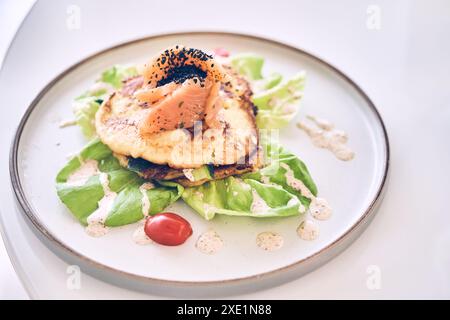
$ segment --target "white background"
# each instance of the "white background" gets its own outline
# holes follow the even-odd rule
[[[379,109],[386,123],[391,144],[391,174],[386,197],[375,219],[364,234],[345,252],[328,264],[298,280],[273,289],[246,295],[241,298],[450,298],[450,211],[447,204],[450,187],[450,89],[450,1],[244,1],[230,0],[225,2],[191,1],[185,6],[186,1],[129,1],[94,1],[41,1],[33,10],[5,60],[0,80],[2,117],[1,122],[1,177],[3,182],[0,209],[9,241],[15,243],[15,266],[32,296],[40,298],[90,298],[100,295],[100,288],[107,288],[111,297],[130,297],[124,292],[105,285],[87,277],[81,292],[68,292],[64,289],[65,270],[60,267],[63,263],[57,260],[25,229],[18,228],[11,234],[17,218],[4,214],[11,209],[12,197],[8,187],[7,155],[10,140],[21,114],[7,108],[21,108],[22,112],[36,93],[55,75],[80,58],[117,42],[145,35],[178,30],[227,30],[264,35],[297,45],[326,59],[349,75],[367,92]],[[8,43],[7,39],[25,11],[26,2],[0,0],[0,51]],[[0,298],[26,297],[1,247],[0,252]],[[66,30],[67,7],[75,2],[81,9],[81,29]],[[381,10],[380,30],[367,27],[369,5]],[[381,287],[373,291],[367,283],[371,266],[380,271]],[[22,87],[26,93],[13,97],[8,89]],[[24,260],[37,265],[32,269]]]
[[[15,33],[21,22],[34,2],[34,0],[25,0],[21,1],[7,0],[0,0],[0,66],[1,66],[4,56]],[[22,299],[27,298],[27,295],[15,273],[3,244],[2,239],[0,239],[0,299]],[[7,147],[2,145],[2,157],[6,157]]]

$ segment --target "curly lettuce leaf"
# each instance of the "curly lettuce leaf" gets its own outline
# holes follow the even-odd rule
[[[302,96],[305,82],[305,72],[300,72],[288,80],[280,83],[267,90],[255,94],[252,99],[258,110],[257,118],[256,118],[258,127],[266,129],[278,129],[286,126],[295,116],[298,110],[298,103]]]
[[[73,106],[73,110],[76,122],[80,127],[84,136],[88,139],[92,139],[96,134],[95,126],[94,122],[96,113],[102,103],[108,96],[113,91],[120,88],[122,85],[123,80],[137,75],[138,73],[137,68],[133,66],[128,66],[116,65],[104,71],[92,87],[80,96],[76,98]]]
[[[112,154],[111,150],[97,139],[94,139],[76,156],[70,160],[66,166],[60,170],[56,178],[56,187],[58,196],[74,216],[83,224],[87,224],[87,217],[98,208],[98,202],[104,197],[104,192],[98,173],[93,175],[82,186],[76,186],[67,182],[71,174],[81,167],[83,162],[90,160],[96,160],[99,171],[108,175],[109,187],[112,191],[118,193],[105,221],[105,225],[113,227],[137,222],[144,217],[142,210],[143,202],[143,197],[140,187],[146,182],[135,173],[120,166],[119,162]],[[183,191],[183,187],[175,183],[156,183],[155,188],[145,190],[150,203],[149,214],[156,214],[178,199]]]
[[[280,187],[275,185],[265,184],[252,179],[243,179],[231,176],[224,179],[211,181],[200,186],[187,188],[186,187],[182,195],[183,200],[203,217],[207,220],[213,219],[216,214],[236,216],[248,216],[261,218],[266,217],[282,217],[295,215],[299,213],[300,202],[296,197]]]
[[[284,167],[289,168],[295,178],[303,183],[313,195],[317,195],[317,189],[304,163],[296,156],[277,145],[267,145],[267,154],[272,160],[271,164],[256,172],[248,173],[238,177],[231,177],[221,180],[210,181],[200,186],[186,188],[182,194],[182,199],[203,217],[208,220],[212,219],[217,214],[258,217],[282,217],[294,215],[304,212],[310,203],[310,199],[302,195],[300,191],[291,186],[286,175],[287,171]],[[255,191],[260,200],[264,201],[262,210],[254,210]]]
[[[266,77],[262,76],[262,71],[264,60],[262,57],[252,54],[239,54],[231,57],[231,65],[237,72],[246,77],[251,82],[254,93],[253,102],[258,109],[257,120],[258,127],[262,129],[278,129],[284,127],[293,119],[297,112],[298,108],[298,102],[302,96],[305,80],[305,72],[299,72],[291,78],[284,81],[282,76],[278,73],[274,73]]]
[[[95,123],[94,124],[95,115],[99,108],[100,104],[102,100],[97,99],[97,98],[93,96],[89,97],[80,98],[76,100],[73,106],[73,110],[75,117],[77,123],[80,127],[84,136],[89,139],[93,138],[96,134]]]
[[[282,75],[278,73],[272,73],[272,74],[260,80],[255,83],[256,90],[254,91],[258,92],[270,89],[274,87],[280,83],[283,79]]]
[[[255,172],[251,172],[243,175],[242,177],[248,179],[253,179],[258,181],[275,184],[281,186],[283,189],[296,196],[306,208],[309,206],[311,200],[300,192],[300,191],[292,186],[292,182],[288,181],[288,177],[290,173],[294,174],[292,178],[302,182],[315,197],[317,194],[317,188],[305,164],[295,155],[286,150],[281,146],[277,144],[269,144],[265,146],[266,148],[267,157],[272,160],[269,165]]]
[[[100,81],[111,85],[117,89],[122,87],[122,81],[126,79],[137,75],[138,71],[135,66],[123,65],[116,65],[111,68],[104,71],[101,75]]]
[[[242,54],[238,54],[231,57],[231,64],[234,69],[241,74],[245,76],[250,80],[258,80],[262,79],[262,69],[264,62],[264,58],[253,54],[244,53]]]

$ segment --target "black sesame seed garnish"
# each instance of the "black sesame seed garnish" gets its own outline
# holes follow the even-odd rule
[[[207,74],[202,68],[187,61],[191,58],[192,60],[207,61],[213,57],[198,49],[189,48],[181,47],[177,45],[175,49],[166,49],[157,62],[157,66],[165,75],[162,79],[157,82],[157,86],[161,86],[171,82],[181,83],[188,79],[195,78],[199,78],[200,81],[205,79]],[[158,62],[161,61],[161,64]],[[157,78],[156,74],[155,78]]]

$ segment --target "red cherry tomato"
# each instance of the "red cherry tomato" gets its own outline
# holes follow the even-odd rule
[[[175,246],[183,244],[192,234],[192,229],[190,223],[186,220],[180,216],[174,213],[166,212],[168,213],[160,213],[155,215],[148,218],[145,224],[144,230],[147,236],[154,241],[162,245],[171,246]]]
[[[216,56],[227,57],[229,57],[230,54],[229,51],[223,48],[220,47],[213,50],[213,51]]]

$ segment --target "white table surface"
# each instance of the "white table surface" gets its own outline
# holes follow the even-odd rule
[[[26,15],[34,2],[34,0],[25,0],[21,1],[9,0],[2,0],[0,3],[0,67],[1,67],[3,59],[11,41],[20,25],[23,19]],[[1,238],[0,239],[0,299],[25,299],[28,297],[23,287],[10,262],[8,255]]]
[[[450,92],[449,87],[450,65],[450,3],[446,1],[249,1],[229,0],[219,8],[208,1],[206,6],[200,6],[201,1],[192,1],[186,7],[183,1],[71,1],[38,1],[25,20],[8,52],[0,75],[1,141],[0,175],[2,179],[0,211],[4,241],[16,271],[31,298],[159,298],[118,288],[82,274],[80,289],[74,290],[67,286],[67,265],[38,241],[15,209],[9,181],[7,154],[13,133],[24,110],[43,86],[59,72],[84,56],[121,41],[161,32],[189,30],[225,30],[263,35],[296,45],[316,54],[340,68],[364,88],[377,106],[386,124],[391,144],[391,171],[387,193],[375,220],[357,241],[343,253],[321,268],[295,281],[271,289],[233,297],[239,299],[256,298],[450,298],[450,211],[446,203],[450,188],[450,152],[448,139],[450,135]],[[67,28],[68,7],[74,4],[81,10],[80,29]],[[3,257],[0,298],[23,297],[18,290],[8,295],[11,273],[3,272]],[[170,22],[155,12],[170,11]],[[379,25],[373,18],[378,9],[380,14]]]

